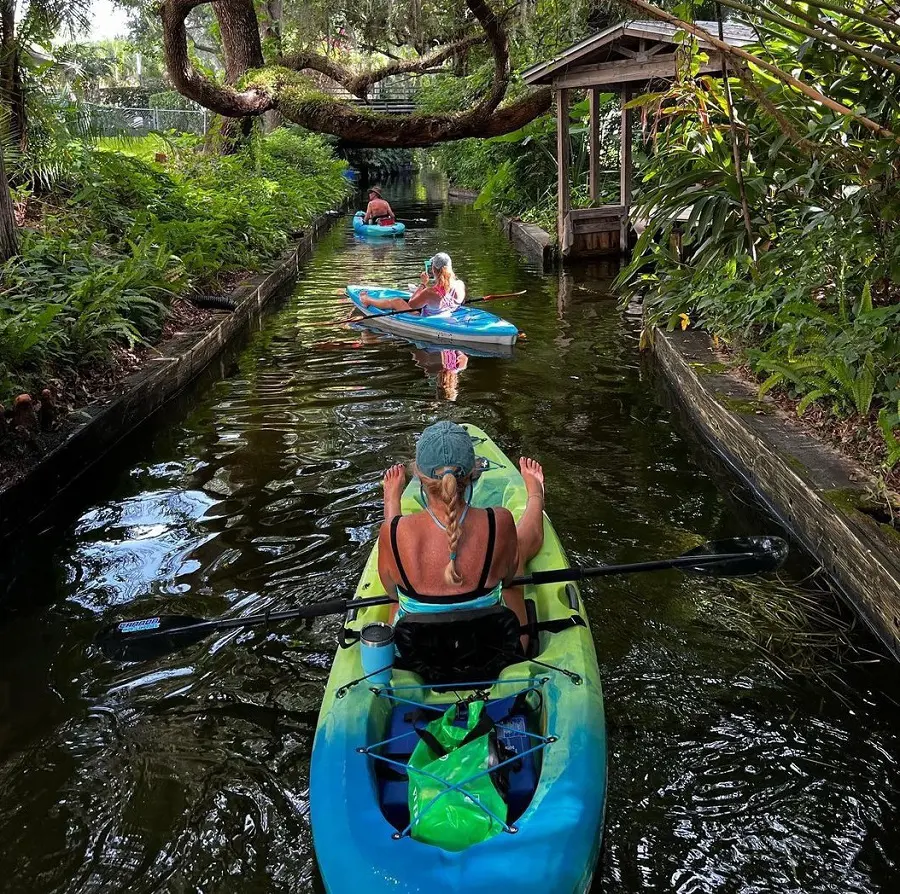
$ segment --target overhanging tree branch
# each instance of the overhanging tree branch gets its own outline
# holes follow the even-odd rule
[[[324,55],[308,52],[292,54],[281,59],[278,63],[285,67],[296,71],[309,70],[317,71],[340,84],[351,94],[362,99],[367,97],[369,89],[375,84],[391,76],[401,74],[422,73],[468,50],[473,46],[485,41],[485,35],[474,35],[437,48],[432,53],[411,59],[399,59],[366,72],[355,73]]]
[[[286,66],[263,69],[242,79],[248,82],[242,91],[217,84],[196,71],[189,61],[185,20],[194,7],[213,0],[163,0],[159,11],[163,21],[165,59],[170,78],[181,93],[217,113],[231,117],[248,117],[277,108],[285,117],[312,130],[335,135],[348,144],[378,147],[419,147],[470,137],[491,137],[518,129],[550,108],[550,89],[534,91],[502,108],[511,77],[508,40],[503,20],[494,13],[487,0],[467,0],[467,5],[485,33],[463,38],[417,59],[394,62],[359,75],[321,56],[293,57],[292,64],[321,72],[358,96],[370,85],[392,74],[422,70],[486,40],[494,57],[494,80],[480,101],[466,110],[441,114],[383,115],[326,97],[306,78]],[[247,67],[254,68],[254,60],[263,60],[254,0],[215,0],[214,5],[221,26],[224,17],[244,23],[228,38],[223,27],[223,45],[229,69],[227,81],[238,82],[230,62],[239,54]]]

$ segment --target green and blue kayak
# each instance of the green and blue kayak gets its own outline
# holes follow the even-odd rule
[[[579,894],[589,889],[600,851],[606,794],[607,751],[603,701],[596,653],[579,591],[573,582],[526,587],[533,643],[528,658],[516,654],[488,679],[439,681],[404,668],[399,655],[390,684],[374,685],[364,678],[357,632],[372,621],[389,622],[388,606],[372,606],[347,619],[321,708],[312,754],[310,793],[312,829],[319,868],[329,894],[407,894],[446,891],[489,894],[510,888],[520,894]],[[449,850],[415,839],[410,830],[407,763],[418,739],[415,727],[439,717],[450,704],[481,698],[502,742],[503,763],[488,772],[504,775],[502,791],[508,809],[493,836],[460,850]],[[482,430],[467,424],[483,469],[474,487],[472,501],[476,507],[505,506],[518,521],[526,506],[526,489],[518,469]],[[543,548],[529,565],[528,572],[566,567],[568,561],[555,531],[545,515]],[[376,544],[363,571],[355,596],[356,600],[386,595],[378,577]],[[413,479],[403,494],[404,515],[422,510],[419,483]]]

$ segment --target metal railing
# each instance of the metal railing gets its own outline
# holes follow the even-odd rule
[[[145,136],[151,133],[177,132],[205,135],[210,125],[211,113],[199,106],[193,109],[170,109],[114,106],[87,102],[79,103],[79,111],[84,116],[92,132],[102,136]],[[415,109],[418,96],[418,85],[415,78],[396,77],[374,84],[366,100],[352,95],[340,85],[330,80],[317,87],[336,99],[365,107],[374,111],[396,114],[411,114]]]

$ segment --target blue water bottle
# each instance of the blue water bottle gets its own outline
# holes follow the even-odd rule
[[[374,684],[388,686],[391,681],[394,658],[394,631],[392,625],[382,622],[372,622],[364,626],[360,633],[360,646],[362,667],[368,681]]]

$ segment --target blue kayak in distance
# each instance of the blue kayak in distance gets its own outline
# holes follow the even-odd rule
[[[452,312],[423,317],[418,310],[400,313],[363,306],[360,295],[363,291],[373,298],[395,298],[410,299],[410,291],[362,285],[351,285],[346,288],[347,295],[365,319],[361,321],[374,327],[398,334],[410,339],[436,344],[512,347],[518,338],[518,330],[515,325],[489,312],[470,306],[462,306]]]
[[[353,219],[353,229],[358,235],[388,237],[400,236],[404,234],[406,228],[404,223],[396,222],[389,226],[384,226],[376,224],[367,224],[363,222],[364,216],[364,211],[357,211]]]

